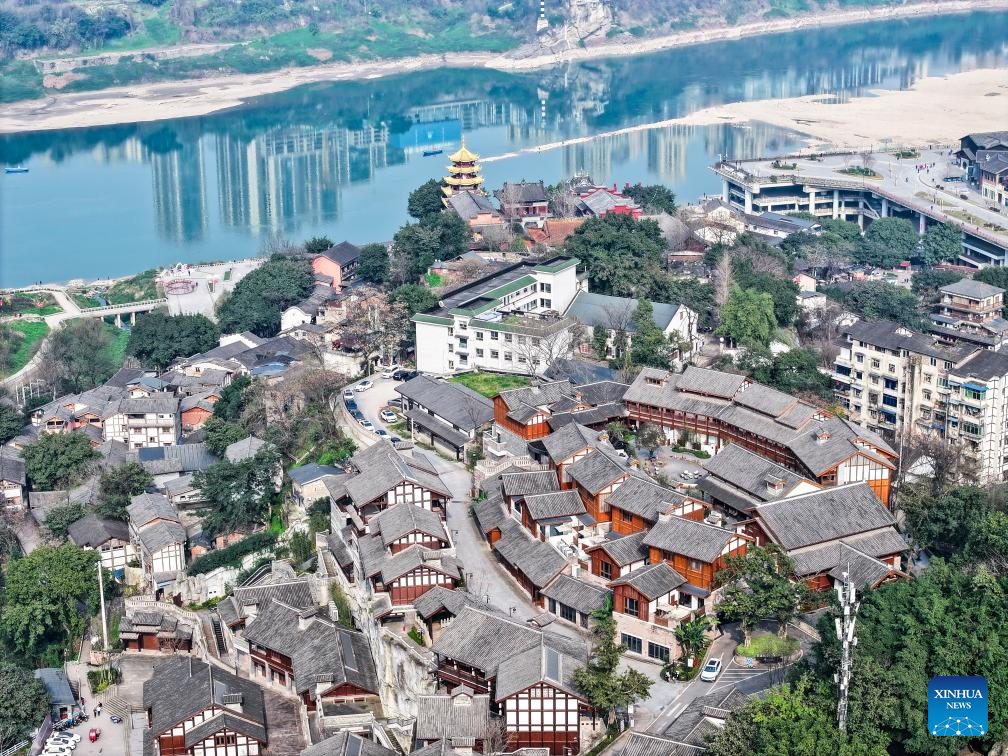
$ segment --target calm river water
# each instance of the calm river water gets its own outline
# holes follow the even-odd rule
[[[157,265],[250,256],[274,233],[298,241],[318,233],[359,243],[388,239],[404,221],[407,193],[425,180],[443,175],[446,157],[464,133],[470,147],[485,157],[680,116],[709,105],[742,100],[834,93],[839,101],[872,88],[905,88],[921,77],[984,67],[1004,67],[1008,61],[1008,13],[984,13],[813,30],[685,48],[640,57],[593,61],[528,73],[506,73],[483,70],[441,70],[355,83],[316,84],[255,100],[246,106],[204,117],[0,137],[0,164],[29,166],[29,174],[0,175],[0,286],[128,274]],[[672,127],[604,137],[538,154],[523,153],[484,164],[489,187],[521,178],[555,181],[584,170],[600,183],[659,182],[669,185],[684,202],[720,189],[708,166],[722,154],[743,157],[782,152],[798,144],[794,135],[758,124],[751,127]],[[423,151],[440,147],[446,154],[424,158]]]

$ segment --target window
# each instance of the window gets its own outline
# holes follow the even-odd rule
[[[865,362],[864,361],[864,355],[859,353],[857,354],[856,355],[856,362],[861,363]]]
[[[512,361],[512,353],[508,352],[504,352],[504,361]]]
[[[219,746],[236,745],[236,734],[219,734],[214,736],[214,742],[215,746]]]
[[[540,291],[544,292],[551,293],[551,284],[547,283],[540,283]]]
[[[560,614],[561,618],[575,624],[577,620],[577,614],[575,609],[567,605],[560,603]]]
[[[609,581],[612,577],[612,566],[610,562],[604,561],[600,561],[599,568],[600,576]]]
[[[480,331],[476,331],[475,333],[476,339],[482,341],[484,338],[484,332]]]
[[[490,355],[492,359],[498,359],[499,357],[499,352],[496,350],[490,350]]]
[[[637,617],[639,616],[639,603],[637,599],[625,597],[624,602],[624,613],[630,616]]]
[[[521,356],[519,356],[518,361],[521,364],[525,364],[527,361],[525,357]]]
[[[622,633],[621,636],[621,643],[632,653],[642,654],[643,648],[642,640],[638,637],[637,637]]]
[[[491,333],[490,331],[490,339],[493,340],[497,340],[499,339],[499,335],[496,331],[492,331]]]
[[[876,369],[880,368],[880,361],[877,359],[872,358],[871,363],[871,367]]]
[[[480,348],[476,348],[476,356],[479,357],[483,357],[484,355],[484,350]]]
[[[670,654],[669,648],[649,641],[648,646],[648,656],[653,659],[659,660],[663,662],[668,662]]]
[[[931,359],[930,357],[930,365],[932,366],[936,366],[937,363],[936,358],[932,357]]]
[[[689,559],[689,570],[700,571],[702,568],[702,564],[699,560],[693,559]]]
[[[512,334],[508,333],[506,333],[504,339],[506,343],[508,343],[512,342],[513,338]]]
[[[548,603],[548,607],[550,612],[555,614],[557,611],[557,604],[556,599],[550,598]]]

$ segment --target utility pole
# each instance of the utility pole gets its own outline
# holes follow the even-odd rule
[[[847,568],[843,573],[843,584],[836,586],[843,616],[835,619],[835,625],[838,638],[841,642],[842,652],[839,671],[833,678],[838,684],[838,699],[837,718],[838,728],[842,731],[846,731],[848,699],[852,667],[852,657],[853,649],[857,644],[855,633],[855,621],[859,606],[854,585],[850,578],[850,566],[848,562]]]
[[[103,643],[103,649],[107,657],[109,653],[109,646],[105,602],[102,564],[100,558],[97,565],[100,594],[100,603]]]

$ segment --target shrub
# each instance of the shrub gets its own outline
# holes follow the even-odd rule
[[[767,657],[787,657],[796,652],[800,646],[799,640],[790,637],[782,638],[776,635],[756,635],[748,646],[741,644],[736,648],[736,655],[758,658]]]
[[[188,575],[204,574],[223,566],[239,567],[243,558],[248,555],[264,549],[270,549],[275,546],[277,538],[276,534],[266,531],[252,534],[240,541],[225,548],[212,551],[195,559],[188,569]]]
[[[414,627],[409,630],[407,634],[417,645],[422,646],[426,645],[424,640],[421,634],[418,629]]]

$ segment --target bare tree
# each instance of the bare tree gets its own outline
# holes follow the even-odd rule
[[[516,334],[514,340],[514,351],[517,362],[530,377],[535,378],[548,370],[556,360],[568,354],[572,344],[579,343],[581,329],[580,324],[576,323],[568,328],[559,328],[551,332],[537,335]]]
[[[865,151],[859,154],[859,158],[863,169],[867,172],[871,172],[875,161],[873,154],[869,151]]]
[[[506,721],[503,717],[490,717],[484,739],[484,748],[483,753],[489,755],[505,753],[510,750],[509,745],[510,740],[506,725]]]
[[[711,273],[711,282],[714,288],[714,292],[715,302],[719,311],[724,307],[730,297],[732,276],[731,269],[731,256],[723,253]]]
[[[568,218],[575,217],[578,197],[566,182],[563,182],[549,192],[549,203],[552,214],[558,218]]]
[[[936,435],[904,430],[897,439],[897,446],[901,451],[898,484],[901,489],[910,474],[925,478],[932,492],[936,492],[947,486],[976,480],[979,471],[977,460],[967,452],[964,446],[952,443]]]
[[[453,285],[462,285],[473,281],[488,274],[491,270],[490,266],[480,260],[467,259],[460,262],[454,272],[453,281]]]

